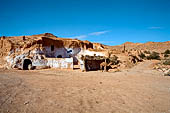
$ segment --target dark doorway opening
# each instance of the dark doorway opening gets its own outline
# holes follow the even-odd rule
[[[32,66],[32,63],[30,59],[25,59],[23,63],[23,70],[30,70]]]
[[[85,65],[86,71],[95,71],[100,70],[100,64],[104,61],[102,60],[85,60]]]
[[[58,55],[57,58],[62,58],[62,55]]]
[[[54,45],[51,45],[51,51],[54,51]]]

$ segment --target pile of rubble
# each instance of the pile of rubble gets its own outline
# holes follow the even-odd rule
[[[163,72],[165,76],[170,76],[170,65],[164,65],[161,63],[159,63],[155,65],[154,68],[155,69],[158,71]]]

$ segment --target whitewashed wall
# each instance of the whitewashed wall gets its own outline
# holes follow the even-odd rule
[[[51,57],[49,56],[57,58],[58,55],[61,55],[63,59],[64,58],[69,58],[70,56],[74,56],[78,54],[81,50],[81,48],[58,48],[54,47],[54,51],[51,51],[51,47],[48,46],[44,47],[45,48],[44,53],[48,58],[48,56]]]
[[[6,59],[8,63],[11,67],[16,67],[21,68],[22,66],[22,60],[26,58],[27,57],[31,58],[30,59],[32,62],[33,66],[48,66],[58,68],[73,68],[73,61],[74,63],[78,61],[81,63],[79,64],[84,64],[82,63],[81,62],[81,55],[85,55],[94,56],[94,55],[99,56],[105,56],[105,53],[103,52],[98,52],[86,50],[79,48],[55,48],[54,46],[54,51],[51,51],[51,47],[50,46],[48,47],[43,47],[46,48],[42,50],[38,48],[37,48],[31,51],[26,52],[26,53],[24,52],[18,56],[12,57],[13,52],[12,50],[6,58]],[[47,61],[45,57],[43,57],[43,55],[48,56],[54,57]],[[57,58],[58,55],[60,55],[63,57],[61,58]],[[29,57],[30,56],[31,53],[32,57]]]
[[[61,55],[63,59],[64,58],[69,58],[71,56],[79,56],[84,55],[95,56],[93,55],[100,56],[105,56],[105,53],[103,52],[99,52],[86,50],[79,48],[58,48],[54,47],[54,51],[51,51],[51,47],[49,46],[45,46],[47,47],[43,47],[46,49],[42,51],[40,50],[36,50],[38,51],[34,53],[43,53],[48,57],[52,57],[57,58],[58,55]]]
[[[73,69],[73,58],[49,58],[47,59],[48,63],[47,61],[47,66],[54,68],[68,69]]]
[[[100,56],[105,56],[105,52],[99,52],[86,50],[82,50],[78,55],[84,55],[95,56],[93,55]]]

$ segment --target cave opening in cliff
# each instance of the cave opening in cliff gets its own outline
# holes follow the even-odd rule
[[[23,70],[30,70],[32,65],[32,63],[30,59],[25,59],[23,63]]]

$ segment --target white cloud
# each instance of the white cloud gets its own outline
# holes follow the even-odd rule
[[[96,43],[109,44],[115,44],[117,42],[113,41],[97,41]]]
[[[89,33],[89,35],[95,35],[96,36],[104,34],[108,32],[111,32],[107,30],[105,31],[101,31],[97,32]]]
[[[78,39],[82,39],[87,37],[87,35],[80,35],[78,36],[71,37],[69,38],[76,39],[77,38]]]
[[[151,26],[153,27],[148,27],[148,29],[163,29],[163,27],[155,26]]]
[[[86,35],[82,35],[70,37],[69,38],[75,39],[75,38],[79,39],[83,39],[89,36],[98,36],[104,34],[111,31],[107,30],[104,30],[106,31],[93,32]]]

